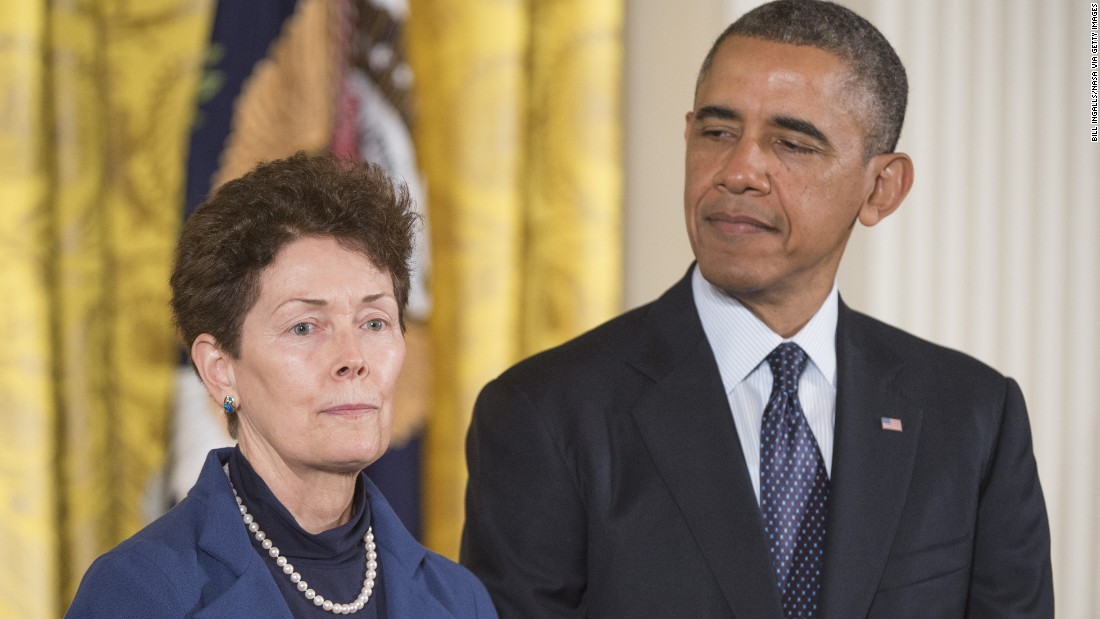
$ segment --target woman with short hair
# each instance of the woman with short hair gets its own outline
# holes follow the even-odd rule
[[[185,222],[171,279],[173,316],[206,390],[224,409],[236,447],[211,451],[195,486],[178,506],[94,562],[83,579],[68,617],[321,617],[332,613],[371,617],[497,617],[483,586],[464,568],[423,548],[402,525],[363,469],[380,457],[389,445],[395,384],[405,356],[403,314],[409,291],[409,264],[417,218],[405,187],[396,187],[377,166],[301,154],[261,165],[241,178],[225,184]]]

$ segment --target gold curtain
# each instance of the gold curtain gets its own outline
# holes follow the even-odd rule
[[[138,529],[162,507],[156,502],[176,354],[169,314],[167,280],[181,212],[185,147],[212,7],[211,0],[80,1],[21,0],[0,5],[0,202],[0,321],[9,331],[0,355],[0,547],[7,569],[0,581],[0,617],[60,617],[89,561]]]
[[[465,479],[464,439],[474,399],[482,386],[516,360],[569,338],[619,312],[621,301],[621,176],[620,153],[621,0],[557,0],[553,2],[482,0],[412,0],[408,28],[409,56],[418,80],[419,111],[414,138],[425,175],[432,232],[432,339],[436,367],[433,410],[426,437],[425,536],[426,545],[454,558],[457,554],[462,523]]]

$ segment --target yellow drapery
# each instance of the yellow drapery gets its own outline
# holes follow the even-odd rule
[[[517,359],[560,342],[616,314],[621,304],[621,231],[620,98],[622,6],[620,0],[558,0],[554,2],[502,2],[498,0],[412,0],[408,29],[409,57],[418,78],[419,113],[415,131],[418,153],[427,181],[432,234],[432,339],[436,371],[433,411],[426,438],[425,541],[432,548],[454,558],[459,546],[465,478],[464,439],[473,402],[481,386]]]
[[[167,306],[169,259],[178,228],[186,141],[213,0],[80,1],[63,3],[33,0],[0,5],[0,229],[0,317],[9,331],[0,359],[0,554],[12,570],[0,583],[0,617],[59,617],[88,563],[160,510],[141,503],[154,492],[163,459],[175,350]],[[464,473],[462,443],[473,398],[483,383],[516,359],[578,333],[619,310],[619,85],[621,5],[603,0],[527,3],[484,0],[413,0],[409,24],[411,56],[422,99],[417,142],[428,181],[433,235],[433,340],[439,362],[427,459],[427,543],[453,557],[457,552]]]
[[[185,148],[211,13],[211,0],[73,1],[24,0],[0,5],[0,205],[0,322],[9,328],[0,356],[0,551],[8,568],[0,583],[0,617],[60,617],[89,561],[141,527],[162,506],[142,504],[154,498],[164,456],[166,423],[176,351],[168,307],[167,280],[181,213]]]

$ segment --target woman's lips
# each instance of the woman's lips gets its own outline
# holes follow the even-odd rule
[[[350,403],[329,407],[321,411],[322,413],[348,417],[365,415],[377,411],[379,407],[371,404],[363,403]]]

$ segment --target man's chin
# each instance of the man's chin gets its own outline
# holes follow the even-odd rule
[[[754,296],[761,293],[767,286],[767,279],[762,273],[741,268],[731,268],[728,264],[718,268],[700,261],[699,265],[700,273],[707,282],[731,296],[739,299],[745,296]]]

